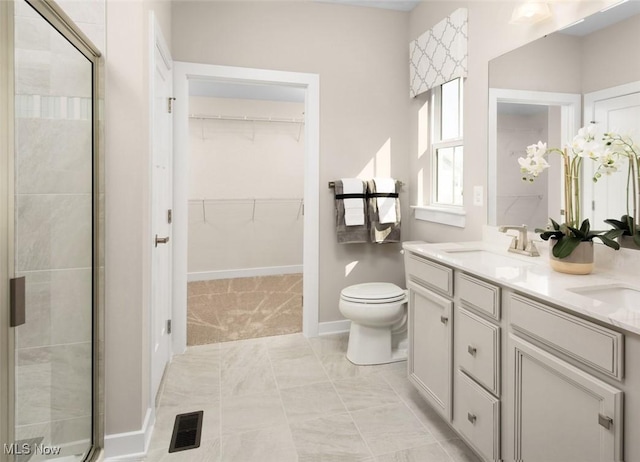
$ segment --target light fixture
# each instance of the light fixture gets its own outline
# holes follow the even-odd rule
[[[528,2],[517,6],[514,10],[510,22],[512,24],[533,24],[548,18],[551,17],[551,12],[547,3],[541,2]]]

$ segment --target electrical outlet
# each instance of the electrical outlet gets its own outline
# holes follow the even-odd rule
[[[483,204],[483,187],[481,186],[474,186],[473,191],[473,205],[476,206],[482,206]]]

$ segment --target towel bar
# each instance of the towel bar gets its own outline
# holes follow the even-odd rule
[[[335,181],[329,181],[328,184],[328,188],[333,189],[335,188]],[[396,183],[398,187],[403,187],[404,185],[404,183],[403,182],[398,180]]]

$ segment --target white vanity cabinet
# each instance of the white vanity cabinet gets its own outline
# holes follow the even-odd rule
[[[408,373],[409,379],[428,402],[449,421],[451,420],[452,374],[452,349],[453,301],[451,300],[452,278],[453,273],[451,269],[426,260],[419,256],[408,253],[405,259],[407,273],[407,285],[409,292],[408,317],[409,338]]]
[[[454,396],[453,401],[454,413],[453,426],[485,460],[499,460],[501,452],[500,431],[501,425],[500,404],[501,376],[501,363],[500,288],[474,276],[456,270],[454,277],[455,296],[454,325]]]
[[[619,328],[615,325],[583,315],[575,309],[564,307],[562,298],[549,299],[519,285],[501,281],[490,269],[483,271],[480,264],[463,265],[461,258],[422,245],[405,246],[405,266],[409,293],[409,379],[429,403],[444,416],[452,427],[484,461],[567,462],[640,462],[640,335]],[[532,274],[538,279],[542,270],[532,267]]]
[[[508,387],[510,399],[507,404],[508,421],[505,430],[509,460],[561,462],[610,462],[623,460],[623,391],[614,385],[615,380],[602,381],[595,375],[605,375],[621,380],[623,371],[623,334],[561,311],[518,294],[508,293],[504,301],[509,307],[510,331],[508,341]]]

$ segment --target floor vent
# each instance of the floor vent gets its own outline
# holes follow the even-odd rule
[[[190,413],[180,414],[176,416],[172,437],[168,453],[197,448],[200,446],[201,433],[203,417],[203,411],[199,411]]]

